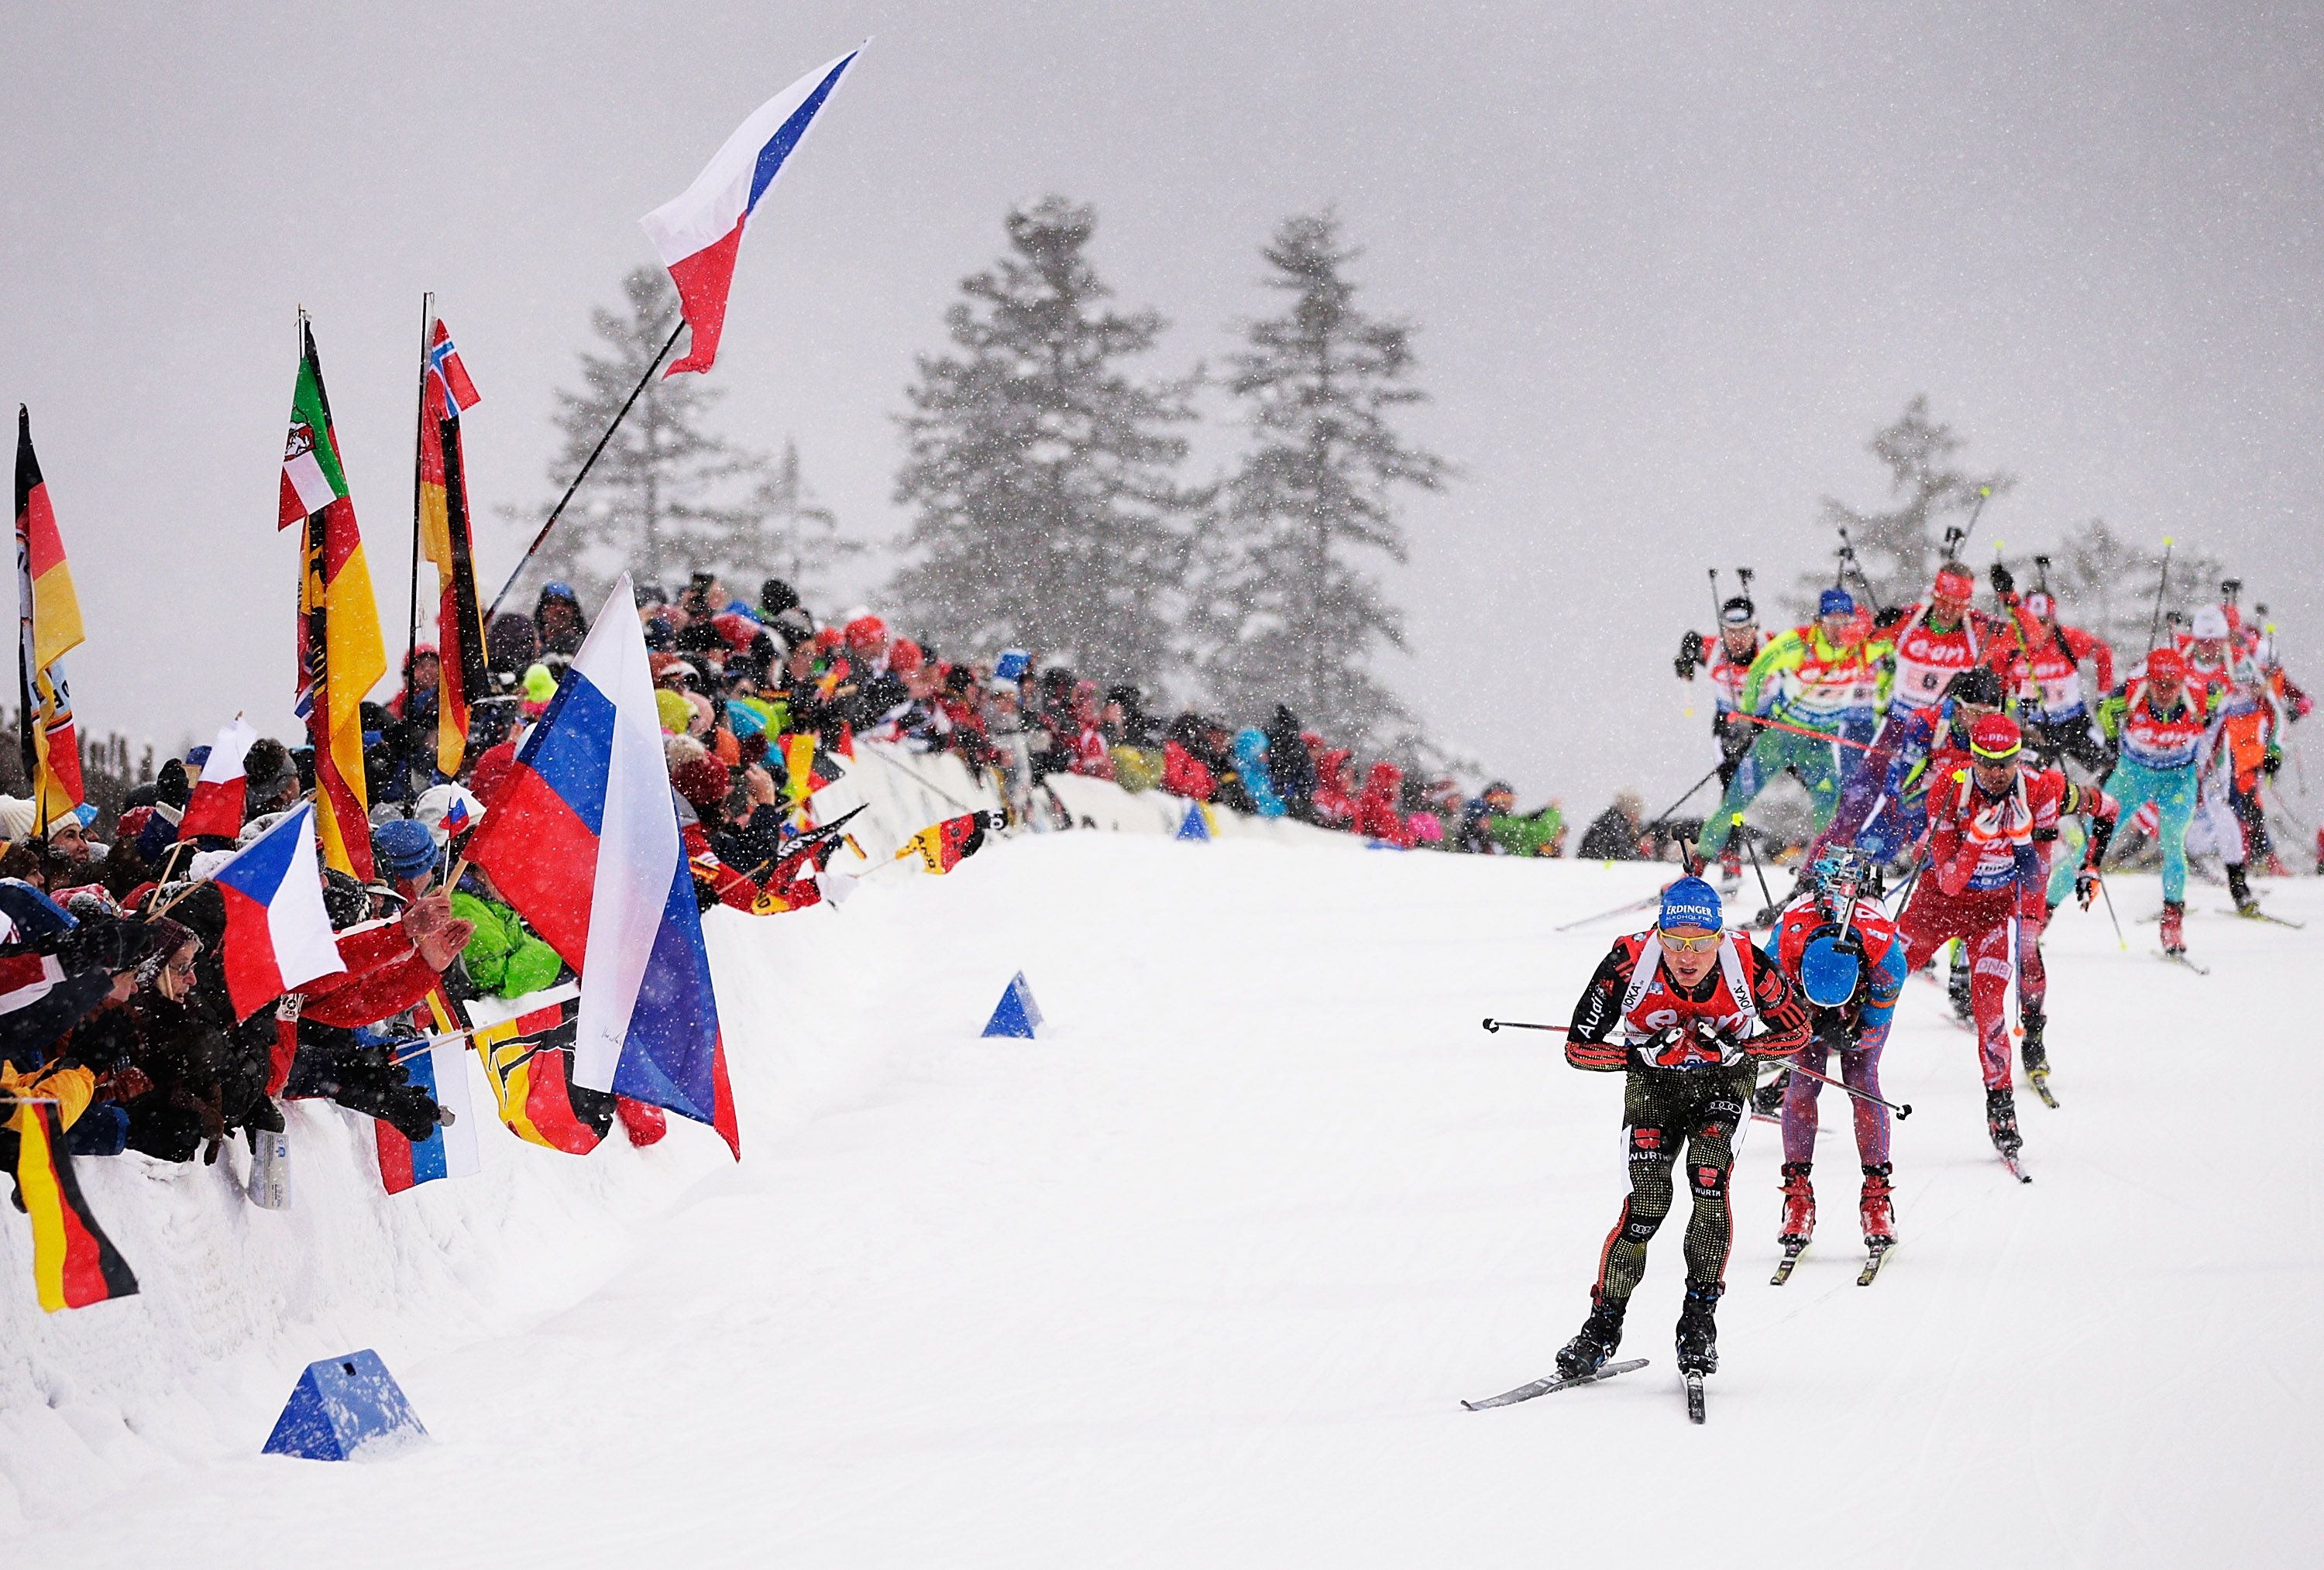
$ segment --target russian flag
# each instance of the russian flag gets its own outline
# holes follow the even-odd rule
[[[226,918],[221,959],[235,1019],[245,1019],[285,993],[318,978],[346,970],[323,900],[311,803],[304,803],[219,868],[212,878],[223,896]]]
[[[844,72],[860,52],[859,48],[798,79],[755,111],[726,142],[686,191],[640,220],[679,292],[684,317],[693,332],[687,353],[664,373],[708,371],[715,361],[742,238],[761,197],[773,185]]]
[[[411,1143],[384,1119],[374,1123],[379,1165],[384,1188],[392,1195],[432,1180],[474,1175],[481,1170],[466,1065],[467,1049],[465,1033],[405,1046],[401,1062],[410,1081],[455,1115],[452,1124],[439,1124],[426,1141]]]
[[[239,715],[219,732],[192,788],[179,826],[179,840],[187,841],[204,835],[235,839],[243,827],[245,802],[244,756],[259,738],[254,730]]]
[[[582,977],[573,1082],[581,1088],[631,1097],[714,1126],[739,1158],[739,1143],[707,956],[665,761],[644,642],[626,573],[617,583],[541,719],[534,725],[469,845],[468,858],[487,872],[508,902]]]

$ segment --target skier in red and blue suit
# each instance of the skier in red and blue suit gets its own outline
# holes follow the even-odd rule
[[[1816,1074],[1825,1073],[1829,1053],[1838,1052],[1841,1082],[1866,1094],[1852,1098],[1855,1138],[1863,1178],[1859,1211],[1867,1247],[1882,1248],[1895,1242],[1888,1110],[1879,1100],[1878,1063],[1906,976],[1905,948],[1880,904],[1858,896],[1868,871],[1858,851],[1838,847],[1814,863],[1812,889],[1786,906],[1769,944],[1779,968],[1797,984],[1809,1009],[1811,1037],[1795,1061]],[[1811,1173],[1818,1129],[1819,1080],[1804,1073],[1792,1075],[1783,1106],[1783,1215],[1778,1241],[1787,1247],[1807,1244],[1816,1217]]]

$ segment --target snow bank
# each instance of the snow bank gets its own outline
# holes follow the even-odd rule
[[[44,1315],[32,1293],[29,1231],[20,1219],[0,1216],[0,1530],[19,1526],[169,1470],[189,1457],[246,1449],[270,1425],[298,1368],[318,1357],[376,1344],[394,1368],[446,1347],[511,1334],[578,1297],[630,1257],[652,1226],[693,1189],[722,1180],[729,1162],[710,1132],[675,1119],[662,1144],[637,1152],[616,1131],[586,1160],[533,1147],[494,1127],[480,1130],[483,1172],[390,1197],[380,1187],[369,1119],[311,1101],[285,1107],[293,1152],[294,1207],[283,1213],[254,1209],[241,1196],[249,1152],[232,1141],[216,1167],[161,1163],[135,1154],[78,1163],[92,1207],[141,1282],[134,1299]],[[864,995],[913,987],[915,963],[899,963],[871,913],[909,884],[882,877],[841,913],[821,908],[771,920],[715,911],[706,923],[748,1160],[779,1145],[789,1129],[864,1094],[881,1080],[887,1043],[862,1027]],[[855,826],[867,849],[883,859],[905,836],[952,813],[1000,805],[990,785],[948,757],[865,745],[849,781],[872,808]],[[1176,831],[1185,803],[1070,776],[1056,783],[1079,827],[1148,833]],[[1351,841],[1294,824],[1261,824],[1220,810],[1213,815],[1222,835]],[[471,1062],[473,1101],[485,1117],[493,1102],[481,1073]]]

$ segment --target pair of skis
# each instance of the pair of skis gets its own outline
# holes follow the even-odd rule
[[[1877,1277],[1886,1254],[1895,1244],[1894,1239],[1868,1244],[1868,1257],[1857,1279],[1858,1287],[1870,1286]],[[1783,1244],[1783,1253],[1769,1284],[1781,1287],[1787,1281],[1808,1244],[1803,1242]]]
[[[1603,1381],[1648,1366],[1648,1359],[1633,1359],[1608,1364],[1589,1373],[1572,1376],[1553,1376],[1538,1380],[1491,1397],[1461,1402],[1465,1409],[1475,1411],[1516,1404],[1562,1391]],[[1684,1376],[1689,1420],[1698,1425],[1706,1421],[1702,1373],[1688,1373]]]

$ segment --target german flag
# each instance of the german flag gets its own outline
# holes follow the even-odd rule
[[[81,613],[45,483],[30,436],[28,409],[20,405],[14,490],[20,606],[20,739],[24,770],[35,802],[35,827],[40,832],[82,804],[85,798],[75,721],[61,659],[85,638]]]
[[[976,812],[945,820],[909,837],[897,851],[896,858],[901,860],[918,854],[927,872],[942,876],[983,846],[985,831],[997,824],[997,814]]]
[[[296,712],[305,721],[313,748],[317,779],[317,835],[324,864],[368,882],[373,874],[361,717],[361,701],[386,673],[386,661],[370,574],[336,438],[311,329],[301,315],[302,350],[279,492],[278,528],[304,525],[298,647],[300,679]]]
[[[134,1274],[98,1226],[78,1184],[64,1143],[58,1106],[46,1102],[21,1101],[7,1125],[20,1136],[15,1179],[32,1226],[34,1273],[39,1301],[45,1311],[78,1308],[138,1292]]]
[[[472,1041],[484,1066],[505,1126],[529,1143],[577,1155],[590,1153],[610,1131],[614,1097],[570,1084],[577,984],[567,984],[512,1000],[477,999],[466,1005],[474,1029]]]
[[[447,776],[457,774],[463,760],[472,703],[484,696],[486,681],[481,615],[477,602],[460,416],[480,399],[444,322],[437,318],[430,328],[423,372],[417,459],[420,531],[422,553],[438,570],[439,603],[438,642],[440,669],[437,755],[438,768]]]

